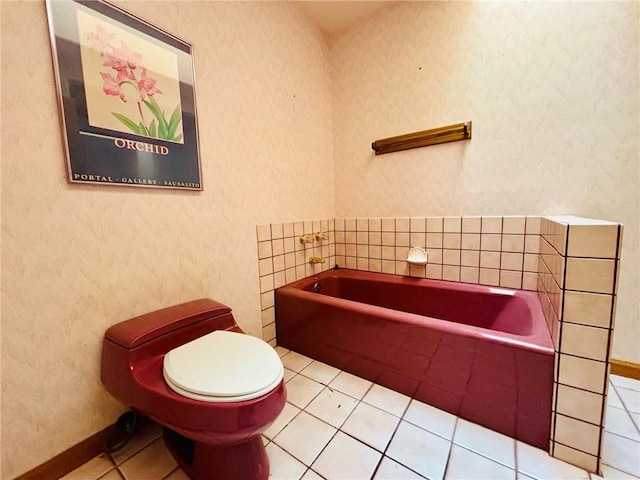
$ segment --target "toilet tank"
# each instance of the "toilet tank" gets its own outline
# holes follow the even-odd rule
[[[127,349],[135,349],[141,347],[149,341],[156,340],[166,336],[180,335],[181,331],[197,329],[203,326],[215,327],[206,332],[237,326],[229,307],[210,299],[199,299],[148,313],[119,323],[109,328],[105,333],[105,339],[115,343]],[[198,335],[191,339],[194,339],[202,335]]]
[[[225,330],[243,333],[235,321],[229,307],[210,299],[199,299],[152,312],[121,322],[110,327],[105,333],[102,352],[101,379],[107,390],[126,404],[131,404],[127,399],[133,394],[134,386],[132,376],[156,362],[170,350],[216,330]]]

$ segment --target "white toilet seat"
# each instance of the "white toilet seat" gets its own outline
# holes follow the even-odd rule
[[[270,345],[258,338],[240,333],[218,330],[176,348],[166,354],[163,363],[163,374],[168,386],[177,393],[188,398],[208,402],[234,402],[250,400],[268,393],[279,385],[284,375],[284,368],[278,355]]]

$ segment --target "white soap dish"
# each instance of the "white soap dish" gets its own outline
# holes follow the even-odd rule
[[[407,258],[407,262],[412,264],[419,265],[427,265],[427,253],[425,249],[421,247],[412,247],[409,251],[409,253]]]

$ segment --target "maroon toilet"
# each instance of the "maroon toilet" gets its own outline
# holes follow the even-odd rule
[[[273,348],[264,341],[243,333],[235,321],[230,308],[210,299],[201,299],[155,311],[114,325],[106,331],[103,343],[101,379],[108,391],[125,405],[164,426],[164,440],[169,450],[185,473],[193,480],[232,479],[260,480],[269,478],[269,465],[261,434],[280,415],[286,400],[282,362]]]

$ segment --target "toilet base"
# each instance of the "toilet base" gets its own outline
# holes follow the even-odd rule
[[[179,465],[191,480],[239,480],[267,480],[269,475],[269,462],[261,436],[257,434],[241,444],[227,445],[216,445],[197,442],[187,438],[167,428],[163,428],[163,438],[166,446]]]

